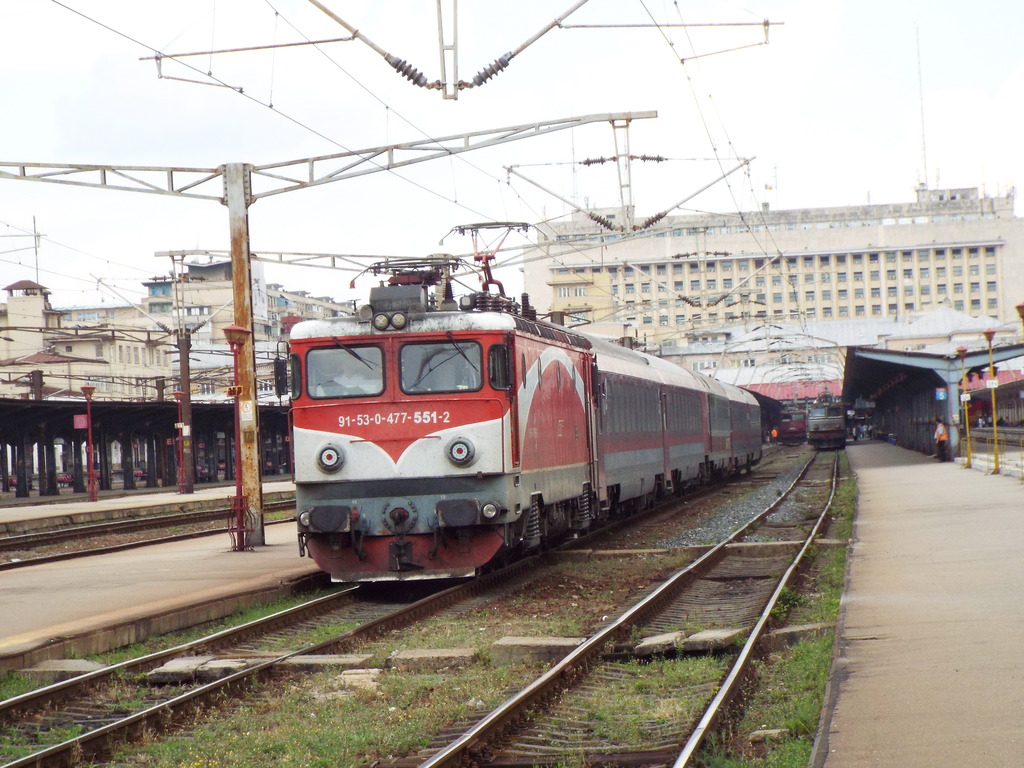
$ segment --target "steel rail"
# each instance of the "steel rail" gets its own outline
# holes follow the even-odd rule
[[[505,701],[457,739],[420,764],[420,768],[437,768],[458,766],[471,759],[471,752],[498,736],[505,728],[532,706],[567,686],[578,673],[585,670],[601,653],[605,646],[654,613],[685,586],[723,557],[727,547],[738,540],[752,527],[774,512],[788,497],[801,481],[816,458],[812,456],[788,488],[770,505],[692,563],[676,572],[648,595],[628,609],[621,615],[582,643],[529,685]]]
[[[287,660],[301,655],[334,652],[357,641],[366,640],[438,611],[464,598],[485,590],[536,565],[540,556],[519,561],[500,571],[454,586],[346,631],[335,637],[258,663],[216,681],[198,687],[179,696],[110,724],[5,764],[1,768],[21,768],[51,766],[71,766],[104,752],[123,736],[128,737],[147,723],[167,718],[168,714],[178,717],[182,706],[239,686],[249,679],[263,674]],[[80,686],[97,683],[120,671],[138,671],[171,657],[213,645],[222,645],[228,640],[236,641],[242,636],[266,629],[263,622],[292,623],[299,619],[302,611],[309,612],[356,589],[349,590],[282,611],[272,616],[170,649],[118,664],[0,702],[0,715],[21,710],[41,708],[70,695]]]
[[[834,460],[829,495],[822,510],[799,551],[782,577],[725,679],[674,763],[672,768],[688,768],[708,734],[713,730],[720,719],[725,707],[738,692],[740,684],[780,597],[796,572],[808,550],[812,546],[830,511],[837,491],[839,455],[837,451]]]
[[[359,586],[353,585],[333,594],[320,597],[247,623],[226,629],[196,640],[112,665],[0,701],[0,719],[14,712],[38,709],[49,706],[72,695],[80,687],[101,682],[118,673],[127,672],[136,673],[153,668],[168,659],[194,652],[200,649],[212,649],[230,642],[237,642],[250,636],[271,631],[280,626],[290,624],[333,608],[333,604],[352,601]]]
[[[231,528],[223,527],[186,532],[150,539],[143,539],[104,546],[58,553],[0,563],[0,571],[73,559],[83,557],[107,554],[115,552],[202,537],[228,533]],[[294,522],[294,517],[279,520],[265,521],[266,526]],[[218,509],[216,517],[224,517],[225,513]],[[166,525],[158,527],[169,527]],[[143,528],[135,530],[146,530]]]
[[[80,525],[56,526],[26,533],[0,536],[0,552],[41,543],[49,543],[113,533],[169,527],[207,521],[227,516],[232,511],[229,506],[210,509],[188,510],[172,514],[141,516],[118,519]],[[283,509],[296,505],[294,499],[269,502],[266,506]]]

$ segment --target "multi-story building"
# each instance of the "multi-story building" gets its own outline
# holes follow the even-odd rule
[[[1024,271],[1014,265],[1024,258],[1024,221],[1014,216],[1014,193],[992,198],[970,189],[921,190],[912,203],[773,211],[767,208],[749,213],[668,216],[646,229],[632,227],[632,210],[578,212],[568,221],[541,225],[538,252],[526,254],[525,285],[536,307],[565,314],[567,324],[589,324],[593,331],[617,337],[632,336],[650,348],[721,340],[722,326],[746,323],[752,327],[765,321],[895,320],[942,307],[973,316],[989,316],[1005,323],[1018,323],[1015,305],[1024,300]]]
[[[46,287],[25,280],[7,287],[8,299],[0,308],[0,396],[55,396],[79,391],[82,384],[94,384],[97,396],[129,400],[156,399],[164,386],[176,389],[181,337],[186,335],[192,363],[190,380],[193,398],[223,399],[226,385],[231,383],[231,356],[222,328],[233,323],[233,295],[230,260],[211,260],[186,264],[184,274],[155,277],[143,284],[147,292],[140,306],[129,305],[52,308]],[[254,282],[254,324],[258,389],[269,397],[274,392],[271,360],[282,355],[277,343],[286,336],[290,321],[336,316],[352,309],[327,297],[315,298],[302,291],[288,292],[279,285],[266,285],[259,276]]]

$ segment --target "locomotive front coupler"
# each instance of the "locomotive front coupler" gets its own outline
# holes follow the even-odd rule
[[[410,555],[412,546],[410,541],[407,540],[403,534],[399,534],[396,538],[389,543],[389,570],[400,572],[414,570],[422,570],[424,566],[414,562],[410,559]]]

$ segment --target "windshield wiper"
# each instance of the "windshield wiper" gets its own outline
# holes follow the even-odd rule
[[[479,371],[474,363],[463,350],[454,337],[453,333],[450,331],[446,331],[446,336],[457,351],[469,364],[475,373],[479,373]]]
[[[354,357],[360,362],[364,364],[366,367],[371,368],[376,367],[376,364],[369,361],[362,357],[355,351],[341,342],[338,337],[331,337],[336,346],[342,349]]]

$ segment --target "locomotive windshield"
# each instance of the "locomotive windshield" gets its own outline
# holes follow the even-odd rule
[[[401,389],[408,394],[466,391],[473,391],[481,389],[482,352],[479,344],[475,342],[450,340],[445,342],[417,343],[406,344],[402,347],[400,355]]]
[[[349,347],[341,345],[339,341],[337,348],[312,349],[307,356],[306,370],[307,376],[307,392],[314,398],[348,397],[377,395],[383,392],[384,384],[381,348],[374,346]]]

